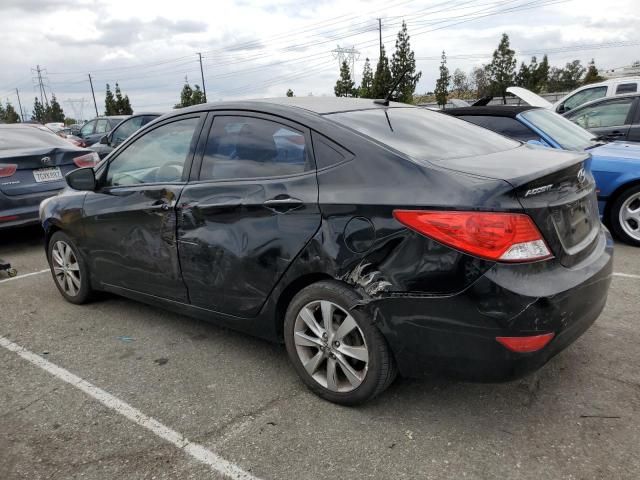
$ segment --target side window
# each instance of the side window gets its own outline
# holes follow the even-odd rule
[[[194,117],[176,121],[156,128],[137,139],[129,145],[109,164],[106,182],[106,186],[121,186],[160,182],[174,182],[182,180],[184,166],[188,156],[195,130],[199,122],[199,117]]]
[[[599,104],[581,109],[573,115],[569,115],[568,118],[575,123],[586,129],[604,127],[621,126],[626,124],[627,117],[633,103],[633,98],[622,99],[603,102]]]
[[[637,83],[633,82],[635,83],[626,83],[617,85],[616,92],[616,94],[633,93],[637,92]]]
[[[589,101],[597,99],[606,96],[607,88],[605,85],[600,87],[596,87],[583,90],[577,93],[565,100],[563,104],[566,111],[570,110],[579,106]]]
[[[524,142],[531,140],[540,140],[540,136],[513,118],[507,117],[479,116],[461,116],[460,118],[467,121],[514,139]]]
[[[315,159],[317,168],[320,169],[343,162],[351,155],[346,152],[340,147],[330,140],[323,136],[315,133],[312,133],[312,139]]]
[[[93,132],[96,121],[94,120],[85,124],[80,130],[81,134],[85,136],[87,135],[91,135]]]
[[[132,134],[140,128],[142,123],[143,117],[134,117],[126,121],[114,130],[111,143],[115,146],[121,143]]]
[[[304,172],[311,169],[308,157],[305,137],[302,132],[279,123],[259,118],[235,116],[216,116],[207,143],[200,175],[201,180],[241,179],[290,175]]]
[[[98,120],[97,120],[95,132],[96,134],[101,133],[105,133],[109,131],[110,130],[109,125],[109,121],[106,119],[100,119]]]

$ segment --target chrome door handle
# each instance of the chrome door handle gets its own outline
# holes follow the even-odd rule
[[[267,200],[262,204],[268,207],[289,206],[296,206],[301,205],[305,202],[299,199],[291,197],[284,197],[286,198],[274,199]]]
[[[164,200],[157,200],[151,205],[154,206],[159,206],[162,210],[167,211],[171,208],[171,205]]]

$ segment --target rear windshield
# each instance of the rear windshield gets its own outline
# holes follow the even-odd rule
[[[0,127],[0,150],[21,149],[25,148],[60,147],[68,147],[72,146],[71,144],[54,133],[41,130],[42,127],[32,126],[22,126],[20,127],[14,127],[4,128]]]
[[[433,161],[488,154],[511,149],[518,147],[520,143],[480,127],[444,114],[420,108],[378,108],[374,109],[329,114],[327,117],[381,142],[398,151],[418,160]]]

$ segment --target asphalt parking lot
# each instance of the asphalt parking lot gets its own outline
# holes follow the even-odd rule
[[[107,297],[84,307],[64,302],[48,273],[38,228],[0,234],[0,257],[11,261],[20,274],[13,280],[0,273],[0,420],[0,479],[102,479],[223,478],[221,471],[229,472],[233,478],[287,479],[439,479],[443,478],[576,479],[640,479],[640,317],[638,306],[640,287],[640,250],[617,244],[615,273],[606,310],[587,333],[535,375],[515,382],[500,384],[470,384],[442,379],[400,380],[373,402],[359,408],[344,408],[323,401],[307,391],[288,364],[285,348],[118,297]]]

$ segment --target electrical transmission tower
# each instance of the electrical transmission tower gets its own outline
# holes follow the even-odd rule
[[[65,100],[65,103],[69,105],[74,113],[74,117],[77,123],[81,123],[84,121],[84,117],[83,110],[86,99],[84,98],[69,98]]]
[[[350,67],[350,71],[354,82],[356,77],[355,70],[355,61],[359,59],[360,51],[356,50],[355,47],[347,48],[343,48],[338,45],[336,49],[332,50],[334,57],[338,59],[340,67],[345,60]]]
[[[40,97],[40,103],[48,109],[49,104],[45,86],[45,83],[49,81],[46,76],[46,69],[41,69],[39,64],[35,69],[30,69],[34,75],[33,80],[34,84],[34,88],[38,88]]]

